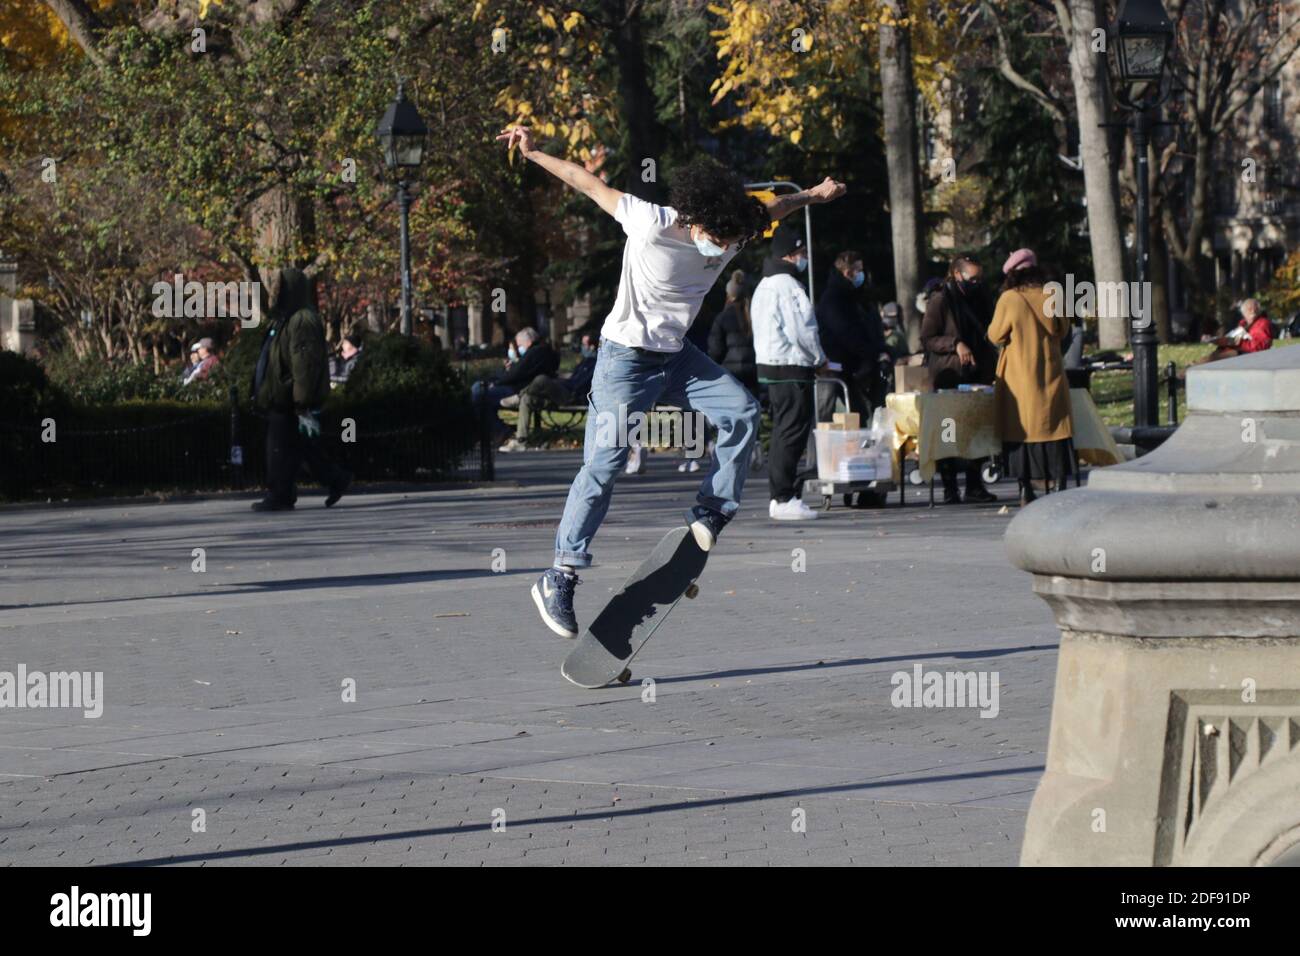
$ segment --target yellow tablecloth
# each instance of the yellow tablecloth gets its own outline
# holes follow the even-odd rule
[[[1095,466],[1107,466],[1121,463],[1125,460],[1113,438],[1109,428],[1104,422],[1087,388],[1070,389],[1072,412],[1073,439],[1076,452],[1083,461]]]
[[[946,458],[978,459],[998,455],[1002,449],[995,422],[993,392],[906,392],[887,395],[887,406],[894,414],[894,447],[897,460],[915,451],[922,480],[928,481],[933,477],[936,461]],[[1119,463],[1123,458],[1086,389],[1070,389],[1073,439],[1078,456],[1091,465],[1102,466]]]

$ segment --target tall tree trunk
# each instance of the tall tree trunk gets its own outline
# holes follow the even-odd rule
[[[284,267],[301,265],[306,260],[305,249],[314,231],[314,216],[310,201],[296,194],[290,185],[280,184],[266,191],[252,204],[252,223],[256,244],[255,255],[263,287],[267,285],[268,274]],[[262,305],[264,312],[268,305],[264,298]]]
[[[1109,121],[1107,81],[1105,75],[1105,54],[1092,51],[1093,33],[1099,22],[1096,0],[1053,0],[1057,15],[1069,47],[1072,84],[1074,89],[1086,194],[1095,283],[1124,281],[1124,260],[1118,191],[1112,156],[1112,137],[1101,124]],[[1120,349],[1127,343],[1127,325],[1124,315],[1111,316],[1099,314],[1099,344],[1102,349]]]
[[[906,25],[881,24],[879,35],[879,52],[895,285],[895,298],[899,305],[910,351],[920,351],[920,317],[913,305],[920,286],[923,216],[920,185],[915,87],[910,48],[910,35]],[[907,15],[907,0],[885,0],[892,21],[903,20]]]
[[[640,18],[643,5],[641,0],[605,0],[616,26],[611,35],[616,57],[622,116],[627,124],[628,144],[626,191],[646,200],[662,204],[667,194],[660,182],[659,168],[661,164],[664,139],[656,114],[656,105],[649,81]],[[643,181],[643,163],[647,158],[654,161],[655,177],[651,182]]]

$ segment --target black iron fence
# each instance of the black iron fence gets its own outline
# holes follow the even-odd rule
[[[187,406],[173,403],[125,403],[121,406],[72,408],[29,421],[0,421],[0,495],[10,500],[136,494],[149,492],[257,488],[265,477],[265,419],[232,401],[226,405]],[[472,412],[468,401],[453,409],[425,409],[389,404],[365,404],[327,409],[322,416],[322,442],[330,456],[353,472],[358,480],[430,482],[494,479],[493,442],[489,419]]]

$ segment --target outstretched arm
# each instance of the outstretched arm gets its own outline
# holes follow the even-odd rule
[[[772,221],[777,221],[790,213],[809,205],[830,202],[844,195],[847,190],[845,184],[827,177],[818,186],[795,193],[779,196],[765,204]]]
[[[508,148],[517,147],[524,158],[537,164],[572,188],[595,201],[606,212],[613,216],[623,192],[609,186],[597,176],[577,164],[544,153],[533,144],[530,131],[524,126],[508,126],[496,139],[506,141]]]

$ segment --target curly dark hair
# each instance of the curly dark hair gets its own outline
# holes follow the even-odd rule
[[[669,198],[671,206],[677,211],[679,224],[686,226],[697,225],[716,239],[745,241],[763,233],[770,226],[770,217],[763,202],[745,192],[742,177],[707,155],[699,155],[677,171],[672,179]]]

